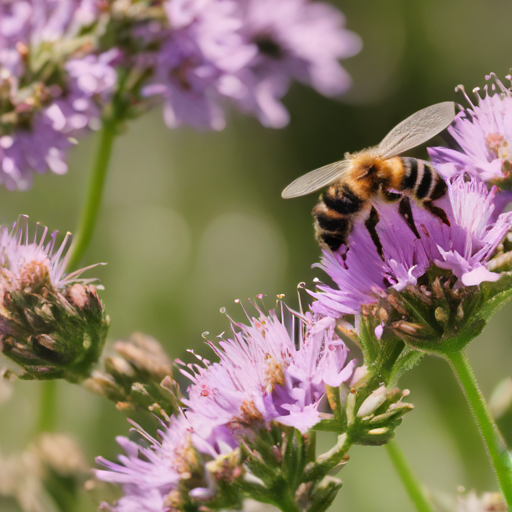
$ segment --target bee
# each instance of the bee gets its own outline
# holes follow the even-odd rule
[[[443,209],[435,205],[434,201],[444,196],[448,187],[443,179],[427,161],[398,155],[427,141],[450,125],[455,115],[455,106],[453,102],[443,102],[418,111],[392,129],[379,145],[354,153],[345,153],[345,159],[314,170],[293,181],[282,193],[282,198],[292,198],[308,194],[330,185],[321,196],[312,213],[315,220],[315,230],[318,241],[327,245],[331,250],[336,251],[344,244],[348,247],[347,241],[357,218],[366,216],[365,224],[381,258],[384,259],[382,246],[376,230],[380,215],[371,200],[379,198],[387,202],[398,202],[398,211],[417,238],[421,238],[414,223],[410,200],[414,200],[449,227],[449,220]]]

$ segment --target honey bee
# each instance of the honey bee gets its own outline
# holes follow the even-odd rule
[[[335,251],[345,244],[353,228],[355,220],[361,216],[366,216],[365,224],[381,258],[383,259],[383,249],[376,230],[379,215],[371,200],[379,198],[387,202],[399,201],[398,210],[416,237],[421,238],[414,223],[410,200],[414,200],[448,226],[449,220],[444,210],[432,203],[446,194],[447,186],[445,182],[430,164],[422,160],[398,155],[427,141],[449,126],[455,116],[455,106],[453,102],[443,102],[420,110],[393,128],[379,145],[352,154],[346,153],[344,159],[314,170],[293,181],[282,193],[283,199],[305,195],[330,185],[312,211],[315,222],[315,230],[318,241],[325,244]]]

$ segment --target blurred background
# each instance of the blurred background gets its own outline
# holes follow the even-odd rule
[[[233,112],[223,133],[198,133],[189,129],[167,130],[158,109],[129,125],[125,134],[117,139],[99,223],[85,263],[108,262],[107,266],[92,270],[89,275],[99,277],[106,290],[100,293],[111,319],[110,340],[128,337],[135,330],[158,337],[172,358],[188,359],[186,348],[213,357],[200,334],[207,330],[212,338],[229,328],[227,319],[218,310],[223,307],[236,316],[239,307],[233,301],[264,293],[271,308],[278,293],[286,294],[289,305],[297,307],[296,285],[303,280],[312,288],[313,277],[324,277],[312,266],[320,254],[313,236],[310,212],[316,200],[314,195],[288,201],[281,200],[280,192],[290,181],[309,170],[343,157],[343,153],[376,144],[394,125],[412,113],[432,103],[454,99],[454,87],[462,82],[468,90],[485,84],[484,76],[492,70],[503,79],[512,64],[510,29],[512,3],[505,0],[365,0],[335,1],[347,18],[347,26],[363,37],[363,52],[343,64],[353,78],[353,88],[339,101],[330,100],[296,84],[284,101],[293,116],[289,127],[275,132],[264,128],[255,120]],[[409,388],[415,409],[398,430],[398,439],[424,483],[436,493],[454,496],[459,485],[481,491],[497,490],[482,444],[460,390],[445,362],[429,357],[402,379],[401,386]],[[84,196],[88,168],[94,146],[93,137],[80,144],[71,154],[69,174],[38,176],[30,192],[0,192],[0,220],[10,225],[21,212],[60,232],[74,231]],[[345,483],[332,509],[356,512],[413,510],[383,448],[355,447],[350,451],[351,461],[339,475]],[[79,388],[59,382],[58,431],[75,433],[92,467],[97,454],[112,459],[119,451],[113,437],[128,434],[127,418],[110,403]],[[486,397],[500,380],[512,375],[511,305],[507,306],[469,348],[469,356]],[[16,381],[11,398],[0,405],[0,453],[5,456],[24,449],[33,439],[41,385]],[[506,437],[512,442],[512,416],[507,414],[500,423]],[[95,511],[96,505],[84,494],[75,511]],[[0,511],[16,511],[14,504],[0,503]],[[334,439],[322,439],[320,449],[329,447]],[[426,157],[425,148],[419,148],[413,156]]]

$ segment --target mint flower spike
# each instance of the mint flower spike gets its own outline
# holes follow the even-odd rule
[[[23,379],[45,380],[63,378],[73,382],[82,380],[89,375],[102,352],[109,325],[109,319],[92,283],[96,279],[82,279],[81,274],[95,265],[65,275],[65,270],[71,238],[69,232],[60,246],[56,247],[57,232],[53,233],[47,242],[48,230],[38,225],[34,237],[29,237],[28,216],[21,216],[10,231],[5,225],[0,230],[0,347],[3,353],[23,368],[24,372],[19,377]]]

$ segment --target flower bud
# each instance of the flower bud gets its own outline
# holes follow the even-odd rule
[[[57,233],[53,233],[49,242],[45,244],[47,232],[45,227],[41,237],[36,234],[32,242],[28,240],[28,217],[21,217],[11,231],[0,226],[0,348],[4,354],[26,370],[19,378],[42,380],[64,378],[70,381],[81,381],[89,375],[102,352],[109,324],[103,305],[90,281],[78,278],[84,269],[65,276],[64,271],[68,257],[67,253],[71,238],[68,233],[59,249],[54,253]]]
[[[105,359],[105,373],[97,371],[84,383],[84,387],[115,402],[118,410],[129,411],[139,408],[150,412],[167,421],[178,409],[181,395],[178,384],[172,377],[172,368],[164,349],[154,337],[140,333],[135,333],[127,340],[117,341],[113,347],[114,353]]]
[[[466,494],[458,496],[457,512],[507,512],[508,508],[501,494],[488,492],[484,493],[479,497],[474,490],[472,490]]]
[[[454,285],[454,279],[442,270],[431,268],[426,275],[425,284],[421,286],[408,286],[399,292],[390,288],[379,304],[380,309],[385,308],[389,318],[385,330],[401,339],[411,348],[420,352],[444,355],[462,350],[470,341],[480,334],[491,316],[507,301],[512,297],[512,274],[504,272],[496,282],[483,282],[477,285],[459,287]],[[373,308],[374,323],[378,321],[377,308]]]
[[[322,480],[315,485],[310,494],[310,505],[307,512],[322,512],[328,509],[334,500],[338,492],[342,486],[341,480],[331,476],[325,476]]]
[[[409,390],[389,389],[384,386],[380,386],[364,399],[359,408],[352,406],[347,402],[347,408],[354,407],[351,418],[347,412],[349,422],[350,436],[355,444],[370,445],[379,445],[384,444],[394,437],[394,432],[396,428],[401,422],[404,415],[413,409],[413,405],[402,402],[403,398],[409,395]],[[364,398],[364,394],[369,392],[363,389],[358,392],[352,393],[353,399],[355,404],[360,403],[359,392]]]

